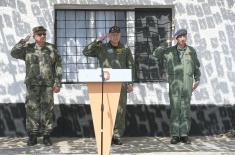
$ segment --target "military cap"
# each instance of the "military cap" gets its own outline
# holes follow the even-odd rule
[[[34,32],[32,33],[36,33],[42,31],[44,32],[47,31],[43,26],[36,26],[38,27],[34,27],[32,31]]]
[[[178,38],[179,36],[183,35],[187,35],[187,30],[185,29],[179,29],[174,35],[174,37]]]
[[[120,33],[120,28],[117,26],[113,26],[109,29],[109,33]]]

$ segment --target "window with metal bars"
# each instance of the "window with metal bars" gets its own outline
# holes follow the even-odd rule
[[[153,55],[154,50],[158,47],[164,45],[167,40],[171,38],[172,34],[172,9],[168,8],[160,8],[158,9],[136,9],[135,12],[135,65],[136,81],[145,82],[166,81],[166,70],[164,66],[164,62],[161,60],[158,61]]]
[[[159,63],[152,55],[154,48],[171,36],[171,24],[172,26],[171,17],[172,13],[171,9],[163,9],[144,10],[140,9],[132,10],[61,10],[55,10],[55,42],[62,58],[63,68],[63,77],[62,79],[63,83],[79,83],[78,74],[78,69],[90,69],[99,67],[97,58],[85,57],[82,52],[86,45],[93,41],[98,37],[107,33],[108,33],[110,27],[117,24],[121,29],[121,43],[127,43],[133,53],[133,57],[135,58],[135,66],[136,82],[144,82],[166,80],[164,75],[165,71],[163,63]]]

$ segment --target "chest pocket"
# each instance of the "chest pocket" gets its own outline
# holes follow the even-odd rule
[[[121,68],[128,68],[128,61],[127,52],[126,48],[119,48],[119,50],[118,48],[116,52],[117,54],[117,58],[120,64]]]
[[[116,54],[119,55],[124,55],[125,51],[125,49],[123,48],[120,48],[116,49]]]
[[[33,53],[29,53],[31,54],[27,54],[26,57],[26,64],[30,65],[31,64],[39,64],[39,56]]]
[[[42,59],[40,63],[40,67],[41,73],[44,79],[51,79],[53,76],[53,61],[52,63],[53,59],[49,54],[50,53],[42,52],[41,55],[41,59]]]
[[[50,66],[52,65],[52,60],[53,60],[49,54],[43,52],[41,56],[42,60],[41,59],[42,63],[43,64],[49,67]]]
[[[184,57],[184,66],[186,74],[191,75],[189,76],[193,76],[194,70],[194,63],[192,58],[190,54],[185,54]]]
[[[40,75],[39,59],[39,56],[34,53],[29,53],[27,54],[26,55],[26,65],[27,77],[30,78],[35,78],[39,75]]]
[[[181,64],[179,61],[178,57],[177,57],[176,53],[172,52],[171,52],[167,55],[166,56],[166,63],[165,61],[166,65],[167,71],[169,75],[176,74],[176,68],[178,68],[177,66]]]

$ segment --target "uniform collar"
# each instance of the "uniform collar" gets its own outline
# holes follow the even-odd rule
[[[109,40],[109,46],[112,48],[119,48],[120,47],[120,43],[119,41],[118,46],[113,46]]]
[[[44,43],[44,46],[39,46],[36,42],[34,48],[38,50],[39,50],[43,49],[46,45],[46,43]]]
[[[178,43],[176,46],[178,51],[185,51],[187,49],[187,45],[186,43],[184,48],[180,48],[178,45]]]

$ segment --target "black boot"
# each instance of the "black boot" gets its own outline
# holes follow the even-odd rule
[[[29,146],[33,146],[37,144],[37,136],[34,134],[30,134],[28,139],[27,144]]]
[[[176,144],[180,142],[180,138],[176,136],[173,136],[171,140],[171,144]]]
[[[49,146],[53,145],[52,144],[52,142],[49,135],[44,135],[43,137],[43,141],[44,145]]]
[[[121,139],[119,138],[112,138],[112,144],[118,145],[122,145]]]
[[[189,137],[188,136],[184,136],[180,138],[182,140],[180,141],[186,144],[191,144],[191,141]]]

